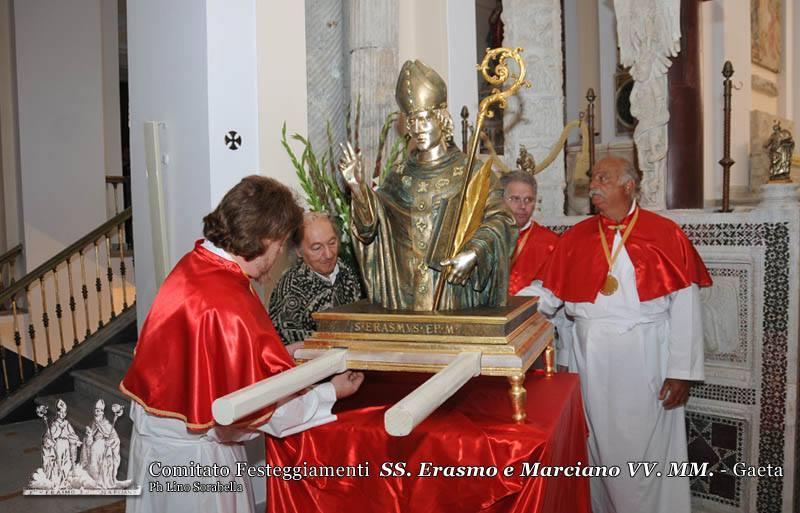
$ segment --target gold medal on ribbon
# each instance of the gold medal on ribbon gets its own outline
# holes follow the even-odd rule
[[[619,289],[619,282],[611,273],[614,264],[638,219],[639,209],[636,207],[633,217],[628,225],[617,225],[613,227],[616,230],[624,229],[619,245],[612,256],[603,228],[602,222],[598,218],[598,224],[601,246],[607,262],[609,271],[601,289],[600,293],[606,296],[612,295]]]
[[[604,295],[608,296],[614,294],[618,288],[618,281],[613,275],[609,274],[606,279],[600,292]]]

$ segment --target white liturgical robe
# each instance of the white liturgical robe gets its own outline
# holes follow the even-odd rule
[[[620,466],[620,477],[591,478],[592,507],[594,513],[690,513],[689,477],[667,477],[672,462],[679,464],[687,461],[687,445],[683,406],[670,410],[664,409],[658,395],[665,379],[704,380],[703,340],[699,291],[696,284],[649,301],[639,302],[633,265],[624,246],[610,271],[619,281],[619,289],[609,297],[598,293],[595,302],[564,303],[544,288],[539,306],[543,314],[553,317],[562,304],[568,317],[573,318],[572,336],[564,339],[570,345],[559,352],[558,363],[581,375],[581,387],[589,430],[588,448],[591,465]],[[632,477],[628,462],[659,462],[650,477],[645,477],[642,464],[638,473]],[[621,235],[616,232],[612,253],[621,243]],[[576,270],[575,279],[580,279],[580,270]]]
[[[556,329],[557,336],[553,346],[555,353],[558,365],[567,366],[566,354],[565,349],[571,346],[571,342],[573,327],[573,322],[567,318],[564,308],[558,308],[556,312],[547,316],[550,321]],[[553,296],[543,289],[541,280],[535,280],[530,284],[517,292],[515,296],[537,296],[541,297],[546,295]],[[541,299],[539,308],[541,309]]]
[[[158,512],[181,513],[250,513],[255,511],[254,496],[250,477],[246,474],[237,477],[237,462],[248,462],[244,442],[263,436],[261,432],[282,437],[334,420],[331,409],[336,400],[335,387],[328,382],[316,386],[276,408],[270,420],[254,431],[233,428],[219,427],[198,433],[188,432],[183,421],[151,415],[133,400],[130,415],[134,424],[129,454],[128,479],[133,479],[134,486],[142,486],[142,496],[129,497],[126,502],[126,513],[153,513]],[[163,467],[186,466],[190,470],[199,466],[210,468],[215,465],[229,469],[230,476],[201,477],[173,477],[166,475],[172,468],[162,471]],[[230,491],[202,491],[194,488],[195,481],[204,485],[227,484]],[[189,487],[187,492],[175,487],[173,482]]]

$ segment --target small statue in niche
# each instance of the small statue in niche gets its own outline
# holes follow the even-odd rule
[[[519,155],[519,157],[516,162],[519,169],[532,175],[536,175],[536,165],[534,157],[529,153],[524,145],[521,145]]]
[[[773,127],[773,133],[763,147],[768,150],[770,164],[769,171],[769,181],[773,182],[780,181],[790,181],[790,172],[793,152],[795,144],[791,134],[788,130],[782,128],[779,121]]]

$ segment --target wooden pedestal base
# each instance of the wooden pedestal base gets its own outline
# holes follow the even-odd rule
[[[347,368],[355,370],[375,370],[437,373],[449,365],[463,352],[480,352],[480,375],[507,376],[512,384],[512,401],[515,421],[525,420],[525,389],[523,385],[525,374],[540,354],[545,353],[548,374],[553,372],[552,326],[537,310],[537,297],[511,297],[507,307],[473,309],[461,311],[431,312],[407,312],[389,311],[376,305],[360,302],[313,314],[319,328],[304,343],[304,348],[294,352],[298,361],[310,360],[337,348],[347,349]]]

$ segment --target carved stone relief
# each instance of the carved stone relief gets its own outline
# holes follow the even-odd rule
[[[734,352],[739,348],[739,278],[735,276],[715,276],[713,286],[701,289],[700,293],[703,309],[703,330],[705,345],[706,353],[728,354]]]
[[[532,88],[523,88],[511,99],[502,117],[505,135],[505,163],[513,168],[521,145],[525,146],[538,162],[545,157],[560,135],[564,122],[562,83],[561,12],[560,0],[505,0],[503,4],[503,21],[505,25],[504,46],[524,48],[523,57],[527,67],[527,75],[532,84]],[[555,215],[563,214],[565,180],[563,154],[560,154],[551,165],[537,176],[539,201],[536,212]]]
[[[635,81],[630,97],[631,113],[639,120],[633,135],[638,149],[638,162],[643,174],[641,202],[646,208],[661,210],[666,209],[665,186],[666,158],[668,143],[667,124],[669,120],[667,72],[671,64],[670,57],[676,56],[680,50],[680,0],[615,0],[614,5],[617,21],[617,29],[621,65],[630,68],[630,73]]]

